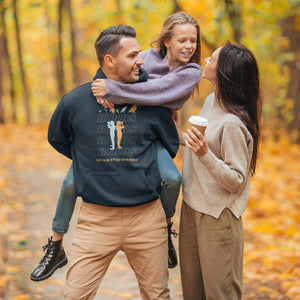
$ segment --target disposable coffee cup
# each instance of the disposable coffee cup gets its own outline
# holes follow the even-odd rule
[[[188,120],[189,124],[189,128],[194,127],[200,131],[204,136],[205,132],[205,131],[207,127],[208,123],[207,119],[204,118],[197,115],[192,115]]]

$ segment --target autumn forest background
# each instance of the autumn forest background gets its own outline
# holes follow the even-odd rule
[[[98,66],[93,44],[99,33],[110,25],[127,24],[136,28],[138,41],[143,51],[148,49],[152,40],[156,38],[166,17],[174,12],[182,10],[196,18],[201,28],[202,57],[201,64],[205,67],[204,58],[228,40],[243,44],[252,50],[258,61],[261,77],[263,102],[262,119],[262,135],[257,172],[252,181],[248,205],[244,218],[245,242],[244,277],[244,299],[300,299],[300,67],[300,0],[69,0],[0,0],[0,236],[0,299],[42,299],[49,300],[62,298],[65,270],[60,271],[47,281],[37,284],[30,281],[29,276],[32,269],[42,256],[41,246],[45,244],[51,231],[51,222],[59,189],[70,162],[56,153],[47,142],[47,126],[51,115],[62,96],[76,86],[92,80]],[[124,257],[116,257],[97,299],[139,299],[138,288]],[[179,113],[184,126],[189,115],[199,112],[205,98],[212,90],[211,83],[201,80],[198,91]],[[170,272],[170,283],[173,299],[182,299],[179,271],[177,267]],[[76,219],[75,215],[70,231],[66,238],[66,250],[70,250]],[[181,201],[180,197],[174,223],[178,230]],[[183,148],[176,157],[176,165],[181,170]]]

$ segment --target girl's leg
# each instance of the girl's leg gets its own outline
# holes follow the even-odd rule
[[[173,268],[177,266],[178,262],[176,251],[172,242],[171,235],[172,233],[176,237],[177,235],[174,230],[171,229],[172,225],[171,218],[174,216],[176,207],[177,199],[179,194],[181,182],[181,175],[171,157],[165,148],[160,144],[162,143],[156,142],[157,153],[158,165],[162,182],[162,189],[160,197],[165,213],[168,225],[167,227],[168,233],[168,267]]]
[[[157,153],[158,165],[162,182],[162,189],[160,197],[166,216],[166,218],[172,218],[175,213],[176,205],[180,189],[181,183],[181,175],[176,166],[173,160],[166,149],[162,146],[160,142],[157,142],[156,145],[157,149]]]
[[[52,226],[53,232],[53,236],[48,239],[48,244],[43,247],[43,250],[46,252],[43,258],[40,262],[31,273],[31,280],[36,281],[40,281],[44,280],[48,278],[54,273],[56,269],[60,268],[67,264],[68,260],[63,248],[62,244],[62,240],[63,236],[67,231],[69,227],[69,223],[73,213],[75,205],[76,199],[76,195],[74,185],[73,166],[72,164],[63,182],[57,204],[56,211]]]
[[[72,163],[67,174],[63,181],[61,188],[59,197],[57,203],[55,215],[53,219],[52,228],[53,232],[61,235],[65,234],[68,230],[70,221],[73,213],[76,201],[76,196],[74,184],[73,165]]]

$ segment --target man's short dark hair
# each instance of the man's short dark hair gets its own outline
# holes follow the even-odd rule
[[[112,26],[107,28],[101,32],[96,41],[95,44],[96,51],[98,60],[100,64],[100,66],[102,66],[104,58],[104,56],[108,54],[113,56],[117,56],[118,53],[121,48],[120,42],[121,38],[126,37],[136,38],[136,32],[134,28],[130,26],[126,25],[120,25],[118,26]]]

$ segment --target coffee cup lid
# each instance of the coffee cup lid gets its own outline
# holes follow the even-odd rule
[[[191,116],[188,120],[189,123],[200,126],[207,126],[208,124],[208,123],[207,119],[206,119],[202,117],[197,115],[192,115],[194,116]]]

